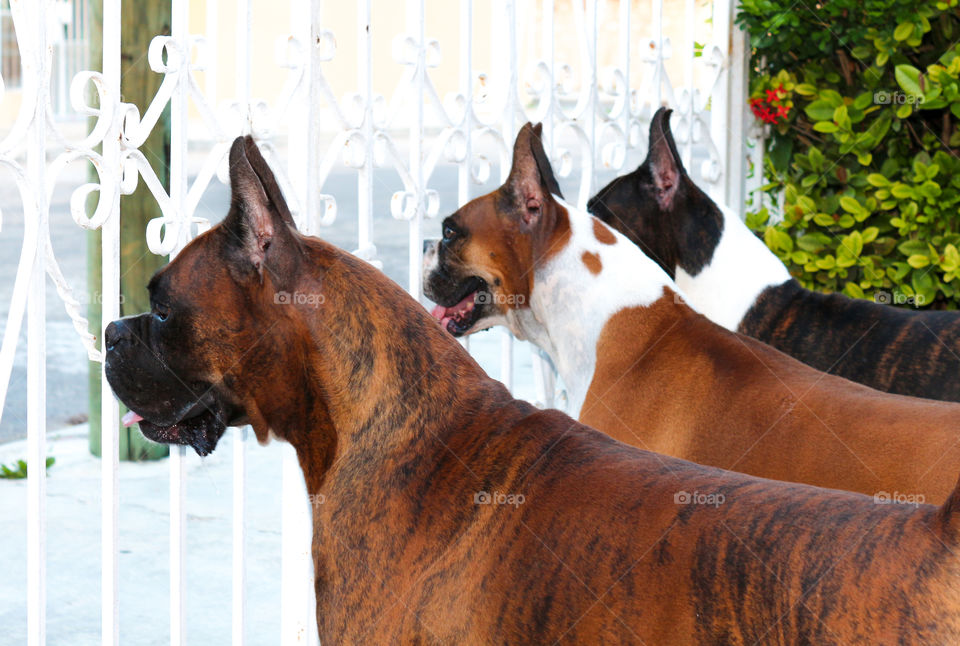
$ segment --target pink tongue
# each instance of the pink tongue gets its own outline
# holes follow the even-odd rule
[[[122,422],[124,427],[128,427],[144,419],[142,418],[143,417],[132,411],[129,411],[122,417]]]
[[[463,298],[460,302],[453,306],[448,308],[438,304],[431,312],[431,316],[436,319],[444,330],[446,330],[448,323],[453,317],[454,313],[463,308],[469,303],[473,303],[476,292],[471,292]]]

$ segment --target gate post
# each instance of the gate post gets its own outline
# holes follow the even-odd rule
[[[145,232],[148,221],[162,216],[161,209],[143,181],[132,194],[122,196],[120,202],[120,315],[129,315],[149,310],[150,306],[145,286],[154,272],[166,263],[166,258],[148,251]],[[151,71],[145,55],[154,36],[170,34],[171,12],[169,0],[136,0],[136,12],[131,1],[127,0],[127,11],[121,11],[121,70],[123,102],[135,104],[144,113],[163,80],[163,76]],[[168,106],[152,131],[140,148],[165,188],[169,188],[170,138],[170,110]],[[92,329],[100,330],[102,326],[101,314],[104,297],[98,290],[101,283],[101,255],[102,233],[99,229],[88,234],[88,289],[90,293],[88,317]],[[136,461],[158,459],[169,455],[169,446],[147,441],[136,427],[120,428],[119,442],[120,460]],[[89,443],[91,453],[101,456],[101,391],[100,368],[99,364],[90,364],[89,393],[90,420]],[[102,60],[102,42],[91,37],[91,63]],[[96,34],[103,21],[99,6],[94,2],[94,25],[91,32]]]

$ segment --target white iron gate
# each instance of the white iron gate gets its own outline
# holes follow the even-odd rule
[[[333,223],[356,217],[355,254],[377,264],[383,261],[377,232],[385,226],[374,209],[374,194],[390,193],[390,217],[407,222],[406,277],[411,295],[420,298],[421,241],[437,233],[436,215],[449,212],[478,193],[480,185],[496,185],[507,176],[514,134],[525,121],[543,121],[546,146],[570,199],[581,205],[614,173],[630,171],[645,154],[647,124],[657,106],[667,104],[676,110],[672,125],[688,167],[717,200],[743,210],[746,46],[733,24],[734,0],[405,0],[405,25],[399,34],[377,23],[373,11],[397,11],[394,1],[357,0],[355,5],[314,0],[289,0],[289,21],[277,44],[277,62],[253,58],[254,45],[278,2],[172,0],[171,35],[156,37],[145,54],[164,82],[144,114],[123,101],[120,70],[121,0],[103,0],[103,73],[81,71],[69,79],[70,108],[55,109],[54,97],[65,90],[56,71],[68,70],[77,57],[54,42],[57,32],[79,34],[72,22],[87,19],[83,1],[72,18],[58,0],[10,0],[9,16],[16,28],[18,52],[1,43],[3,75],[20,80],[20,107],[11,123],[1,123],[0,166],[18,185],[24,220],[24,238],[0,350],[0,404],[6,400],[21,328],[27,328],[28,545],[28,642],[45,644],[45,333],[47,277],[51,280],[91,360],[100,362],[102,330],[90,331],[70,282],[61,272],[50,242],[49,197],[65,167],[72,162],[89,163],[99,179],[73,188],[70,214],[80,228],[102,230],[103,325],[119,315],[119,199],[143,181],[164,213],[146,229],[151,252],[172,256],[209,223],[196,210],[211,182],[226,180],[225,155],[234,136],[252,132],[276,170],[300,230],[320,236]],[[310,518],[299,467],[291,449],[283,465],[282,644],[305,643],[315,635],[309,555]],[[118,406],[102,379],[102,644],[119,641],[117,443]],[[184,450],[170,451],[170,643],[184,644],[186,530]],[[233,443],[233,644],[244,644],[245,442]],[[167,194],[139,148],[168,104],[172,111],[170,190]],[[493,353],[500,356],[500,379],[513,386],[514,342],[499,332]],[[553,402],[552,378],[534,353],[533,397],[542,404]],[[337,211],[344,164],[357,191],[356,213]],[[264,65],[285,80],[266,102],[255,83]],[[55,116],[88,117],[93,126],[73,139]],[[437,188],[440,167],[455,167],[455,180],[446,188]],[[356,52],[341,50],[337,38],[356,44]],[[492,353],[477,337],[474,353]],[[446,23],[435,25],[430,16],[443,13]],[[393,171],[387,185],[377,169]],[[390,43],[392,60],[385,57],[383,43]],[[455,63],[441,57],[441,43]],[[18,54],[22,71],[9,58]]]

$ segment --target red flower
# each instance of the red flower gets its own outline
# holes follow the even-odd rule
[[[776,116],[786,118],[789,112],[789,107],[785,105],[781,105],[777,107]]]
[[[777,90],[765,90],[766,96],[766,100],[768,103],[772,103],[778,100],[779,96]]]

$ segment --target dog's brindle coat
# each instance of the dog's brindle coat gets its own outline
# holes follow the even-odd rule
[[[592,216],[550,195],[550,168],[535,129],[526,126],[516,138],[513,171],[502,189],[468,203],[444,221],[445,238],[425,251],[424,293],[442,305],[435,312],[453,334],[471,333],[495,323],[505,324],[519,338],[529,339],[548,353],[568,389],[571,416],[628,444],[700,463],[765,477],[870,494],[895,491],[926,496],[926,502],[943,502],[952,490],[960,457],[960,405],[893,395],[817,371],[756,340],[724,329],[677,300],[676,284],[637,247]],[[489,293],[478,306],[460,295],[478,285]]]
[[[665,644],[766,643],[954,643],[960,639],[960,589],[958,585],[958,493],[944,507],[879,505],[862,496],[752,478],[635,450],[553,411],[542,411],[511,397],[399,287],[360,259],[294,231],[269,170],[250,140],[237,140],[231,151],[232,209],[224,222],[194,240],[151,283],[152,312],[113,322],[106,342],[109,383],[124,402],[148,420],[146,435],[208,451],[214,447],[226,424],[250,422],[262,442],[271,432],[295,446],[310,493],[324,495],[313,511],[318,625],[322,643],[630,643]],[[524,495],[519,506],[473,504],[477,491]],[[679,491],[722,494],[721,505],[674,504]],[[323,295],[277,305],[276,291]]]
[[[669,110],[659,109],[651,123],[649,157],[633,172],[612,181],[591,200],[588,206],[592,213],[627,236],[674,277],[693,305],[719,324],[765,342],[814,367],[884,391],[960,402],[960,315],[954,312],[908,309],[804,289],[734,213],[719,208],[686,174],[669,129]]]

